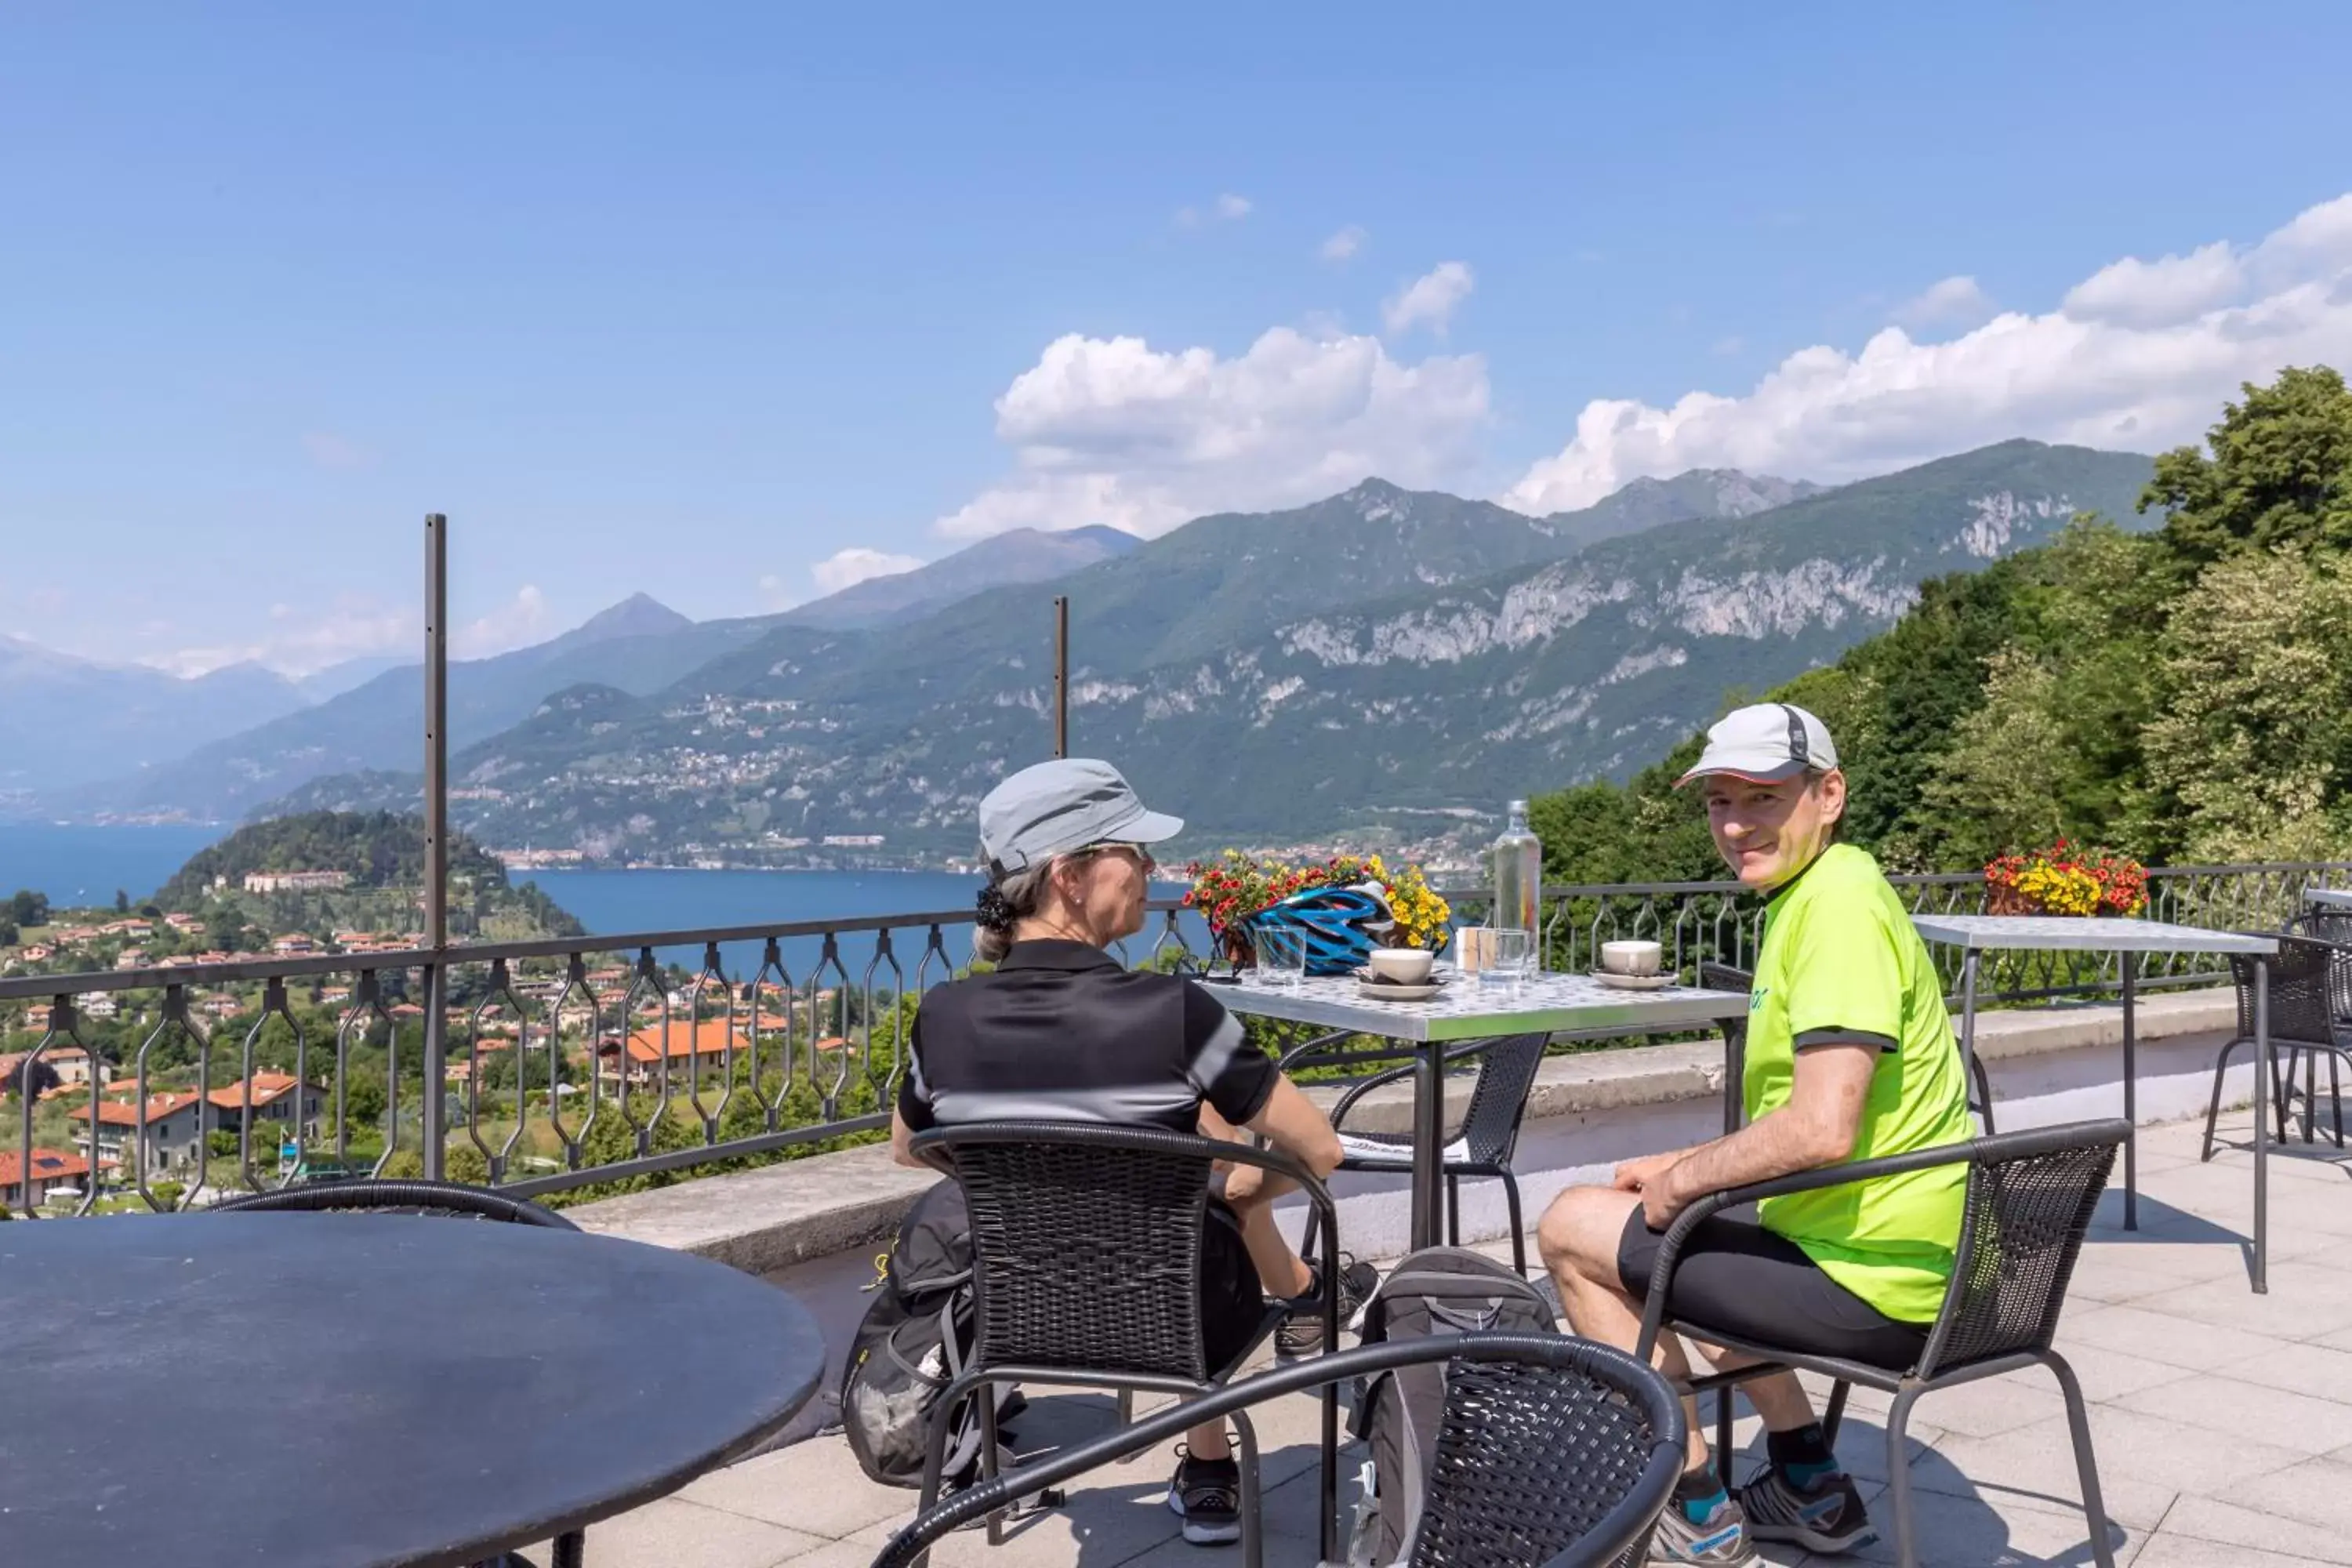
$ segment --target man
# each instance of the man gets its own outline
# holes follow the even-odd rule
[[[1847,793],[1831,737],[1816,716],[1784,703],[1738,709],[1711,729],[1700,760],[1680,783],[1702,781],[1714,843],[1744,887],[1769,896],[1750,1000],[1743,1091],[1748,1124],[1721,1140],[1619,1165],[1611,1186],[1564,1191],[1539,1223],[1539,1245],[1577,1332],[1632,1350],[1661,1232],[1698,1195],[1812,1169],[1958,1142],[1970,1136],[1962,1067],[1930,957],[1899,900],[1867,853],[1835,842]],[[1965,1170],[1956,1165],[1767,1201],[1755,1220],[1718,1214],[1697,1227],[1682,1257],[1669,1306],[1678,1320],[1801,1350],[1901,1363],[1918,1354],[1946,1291],[1961,1221]],[[1752,1540],[1791,1542],[1822,1553],[1849,1552],[1874,1539],[1853,1483],[1840,1470],[1795,1375],[1784,1373],[1742,1385],[1768,1428],[1769,1466],[1729,1497],[1714,1478],[1694,1405],[1687,1468],[1652,1547],[1653,1563],[1753,1563]],[[1667,1374],[1687,1380],[1690,1363],[1670,1334],[1657,1348]],[[1706,1346],[1718,1368],[1741,1362]]]

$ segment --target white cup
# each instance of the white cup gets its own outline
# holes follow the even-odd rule
[[[1603,942],[1601,948],[1601,964],[1605,971],[1630,976],[1650,976],[1660,973],[1663,960],[1662,943],[1654,941],[1630,940]]]
[[[1369,953],[1368,965],[1373,974],[1387,982],[1408,985],[1420,985],[1427,983],[1433,968],[1433,954],[1427,951],[1414,948],[1373,948]]]

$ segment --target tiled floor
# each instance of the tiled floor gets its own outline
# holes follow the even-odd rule
[[[2120,1229],[2121,1192],[2110,1192],[2074,1284],[2060,1342],[2086,1386],[2117,1563],[2141,1568],[2280,1568],[2297,1563],[2352,1564],[2352,1160],[2294,1144],[2272,1161],[2270,1294],[2250,1293],[2244,1237],[2251,1227],[2251,1157],[2241,1148],[2200,1165],[2195,1126],[2181,1123],[2142,1131],[2140,1231]],[[1939,1564],[2085,1564],[2092,1562],[2061,1405],[2050,1380],[2035,1372],[1929,1396],[1920,1403],[1906,1450],[1924,1561]],[[838,1438],[820,1438],[748,1461],[589,1532],[590,1568],[847,1568],[865,1563],[911,1510],[912,1494],[869,1486]],[[1156,1455],[1074,1485],[1066,1505],[1021,1521],[1012,1540],[992,1551],[978,1531],[951,1536],[932,1556],[940,1568],[1237,1563],[1237,1554],[1186,1547],[1161,1503],[1170,1460]],[[1258,1420],[1267,1460],[1268,1564],[1314,1563],[1314,1403],[1302,1395],[1267,1406]],[[1839,1448],[1869,1498],[1885,1489],[1884,1398],[1858,1393]],[[1040,1400],[1031,1430],[1049,1441],[1099,1428],[1110,1416],[1107,1398]],[[1853,1560],[1892,1561],[1885,1542]]]

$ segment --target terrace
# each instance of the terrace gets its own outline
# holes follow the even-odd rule
[[[586,1228],[697,1250],[762,1275],[812,1305],[837,1357],[876,1247],[925,1178],[887,1169],[874,1148],[815,1149],[879,1135],[913,998],[961,964],[968,914],[940,912],[838,921],[251,960],[192,968],[0,980],[0,1002],[40,1002],[51,1027],[32,1062],[75,1050],[81,995],[141,993],[152,1023],[116,1086],[144,1099],[173,1060],[206,1085],[276,1072],[320,1087],[320,1121],[287,1130],[299,1156],[245,1133],[233,1160],[151,1165],[147,1141],[108,1136],[122,1164],[45,1212],[91,1215],[124,1196],[147,1208],[199,1207],[304,1169],[415,1167],[561,1204]],[[2273,1157],[2271,1294],[2246,1290],[2247,1160],[2242,1148],[2200,1165],[2192,1125],[2230,1011],[2225,973],[2210,957],[2181,953],[2143,965],[2141,1119],[2155,1126],[2140,1143],[2141,1230],[2122,1232],[2110,1191],[2077,1279],[2060,1343],[2084,1373],[2121,1563],[2348,1562],[2333,1482],[2351,1473],[2352,1309],[2336,1310],[2343,1161],[2296,1143]],[[590,1531],[591,1563],[864,1563],[912,1497],[865,1484],[837,1437],[817,1436],[822,1398],[787,1433],[793,1440]],[[2087,1563],[2053,1394],[2029,1373],[1928,1399],[1910,1458],[1929,1562]],[[1705,1135],[1722,1081],[1712,1037],[1689,1031],[1561,1043],[1531,1093],[1520,1164],[1532,1214],[1557,1187],[1624,1155]],[[2119,973],[2113,959],[2037,952],[1987,960],[1982,1039],[2005,1129],[2114,1113]],[[1602,941],[1653,935],[1683,975],[1753,954],[1757,915],[1727,883],[1547,889],[1547,967],[1589,970]],[[1165,1480],[1157,1457],[1072,1486],[1070,1503],[1023,1523],[1000,1560],[1103,1563],[1175,1559],[1171,1515],[1150,1506]],[[2150,916],[2219,930],[2273,928],[2316,889],[2352,882],[2352,867],[2281,864],[2152,871]],[[1271,1562],[1303,1562],[1313,1549],[1312,1401],[1295,1396],[1266,1415]],[[1392,1180],[1342,1181],[1342,1236],[1352,1251],[1387,1258],[1405,1249],[1402,1197]],[[1041,1399],[1024,1442],[1067,1440],[1103,1420],[1100,1398]],[[1902,879],[1903,895],[1923,912],[1972,912],[1982,880],[1958,875]],[[1171,906],[1125,956],[1136,963],[1191,961],[1201,937]],[[261,986],[260,1016],[231,1038],[204,1016],[200,996]],[[1885,1481],[1865,1397],[1840,1447],[1874,1490]],[[1506,1248],[1500,1204],[1466,1194],[1465,1230],[1489,1252]],[[597,1073],[593,1048],[605,1038],[643,1041],[646,1073]],[[938,1549],[941,1563],[989,1554],[977,1536],[958,1535]],[[701,959],[681,984],[660,960],[681,949]],[[1375,1095],[1369,1111],[1402,1129],[1403,1108]],[[328,982],[347,994],[320,1009],[299,1000]],[[1340,1060],[1342,1041],[1300,1061]]]

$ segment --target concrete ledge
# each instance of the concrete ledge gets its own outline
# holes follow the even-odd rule
[[[938,1177],[896,1166],[885,1146],[875,1145],[592,1203],[565,1211],[584,1228],[692,1252],[762,1274],[883,1241],[892,1235],[906,1210]],[[1530,1121],[1664,1107],[1722,1096],[1725,1065],[1721,1043],[1708,1040],[1558,1057],[1545,1063],[1529,1100]],[[2088,1005],[1979,1014],[1977,1047],[1989,1062],[2120,1046],[2123,1016],[2117,1005]],[[2138,1037],[2145,1043],[2199,1036],[2226,1037],[2235,1026],[2235,995],[2226,989],[2142,996],[2137,1005]],[[1411,1085],[1401,1082],[1369,1094],[1349,1116],[1351,1129],[1401,1132],[1410,1128]],[[1469,1090],[1466,1077],[1448,1083],[1448,1115],[1459,1116]],[[1308,1092],[1328,1107],[1346,1087],[1318,1084]]]
[[[751,1273],[767,1273],[886,1239],[894,1236],[901,1217],[919,1194],[940,1179],[935,1173],[904,1169],[894,1163],[887,1145],[876,1144],[598,1201],[564,1211],[582,1228],[705,1256]]]

